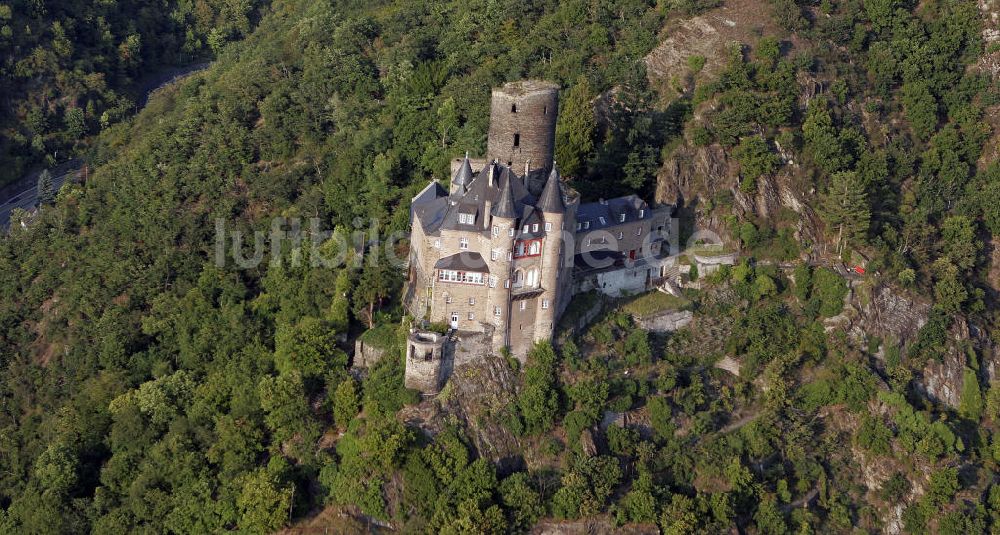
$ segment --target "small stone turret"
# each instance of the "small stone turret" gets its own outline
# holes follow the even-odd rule
[[[487,156],[516,170],[525,169],[530,173],[537,170],[548,171],[552,164],[554,151],[556,123],[558,114],[558,85],[548,82],[529,80],[507,83],[501,88],[494,89],[492,94]]]
[[[436,394],[440,391],[442,379],[442,368],[445,344],[447,339],[446,335],[431,331],[412,330],[407,338],[404,384],[407,388],[415,389],[426,395]]]
[[[565,238],[563,234],[566,207],[561,186],[561,178],[554,163],[536,207],[543,215],[545,234],[542,247],[541,270],[541,286],[544,290],[537,301],[538,308],[536,313],[534,331],[534,339],[538,341],[551,340],[560,303],[561,296],[560,276],[565,274],[562,271]]]

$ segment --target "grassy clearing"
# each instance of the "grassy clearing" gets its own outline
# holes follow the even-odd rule
[[[689,306],[691,302],[684,298],[675,296],[658,291],[652,291],[639,296],[629,301],[622,306],[622,310],[632,315],[640,317],[645,317],[665,310],[676,309],[683,309]]]

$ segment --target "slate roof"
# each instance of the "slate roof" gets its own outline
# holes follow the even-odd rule
[[[473,179],[473,173],[468,155],[468,153],[466,153],[463,163],[452,179],[452,184],[455,185],[467,186]]]
[[[511,184],[514,179],[512,173],[508,167],[504,167],[500,179],[502,184],[497,203],[493,205],[492,212],[492,216],[510,219],[516,219],[519,213],[514,201]]]
[[[483,257],[477,252],[464,251],[440,259],[435,263],[434,268],[437,269],[469,271],[489,273],[489,268]]]
[[[430,185],[413,198],[411,206],[412,215],[422,226],[426,234],[436,234],[440,229],[487,232],[483,223],[486,201],[490,201],[492,214],[513,213],[515,219],[523,219],[532,212],[535,199],[528,191],[522,179],[506,166],[490,163],[477,173],[473,174],[471,181],[461,190],[451,196],[439,185],[434,184]],[[473,214],[475,221],[471,224],[460,222],[459,214]],[[509,199],[502,203],[506,194],[502,194],[504,187],[509,187]],[[492,185],[490,170],[493,170]]]
[[[642,219],[651,218],[652,212],[646,202],[641,199],[636,195],[632,195],[596,202],[582,204],[578,207],[576,221],[580,224],[590,222],[589,229],[584,224],[578,232],[586,232],[598,229],[612,227],[640,220],[639,214],[640,210],[645,210]],[[625,220],[621,222],[621,214],[625,214]],[[600,221],[603,216],[604,222]]]
[[[560,183],[560,176],[554,163],[553,166],[537,204],[537,208],[543,212],[552,213],[562,213],[565,209],[565,204],[563,198],[562,189]]]

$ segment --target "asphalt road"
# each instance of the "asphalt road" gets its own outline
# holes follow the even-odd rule
[[[20,208],[29,211],[34,209],[38,204],[37,182],[40,171],[30,174],[13,184],[4,187],[0,193],[1,202],[0,207],[0,225],[4,230],[8,227],[11,211],[15,208]],[[67,178],[76,176],[80,171],[82,164],[81,160],[71,160],[51,170],[53,186],[53,192],[58,192]]]
[[[37,207],[37,180],[41,171],[37,170],[23,177],[16,182],[0,188],[0,229],[5,230],[8,226],[11,212],[15,207],[30,211]],[[170,68],[150,76],[140,84],[140,96],[137,102],[137,109],[144,107],[149,96],[156,91],[185,77],[205,69],[211,64],[207,62],[203,62],[186,66]],[[53,176],[53,191],[57,192],[68,177],[75,176],[83,166],[83,161],[79,159],[73,159],[57,166],[49,171]]]

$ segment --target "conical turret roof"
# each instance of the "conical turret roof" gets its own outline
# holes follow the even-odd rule
[[[512,177],[509,167],[504,166],[500,179],[501,183],[501,188],[497,202],[492,209],[492,216],[512,219],[516,219],[517,215],[515,203],[513,196],[511,183]]]
[[[473,173],[467,151],[464,160],[461,166],[452,179],[452,184],[466,188],[473,178]]]
[[[565,209],[560,183],[560,176],[554,163],[552,169],[549,175],[536,207],[541,211],[551,213],[563,212]]]

